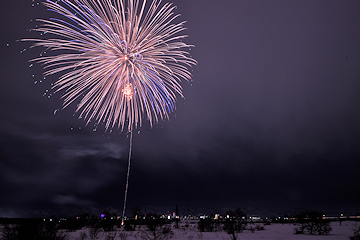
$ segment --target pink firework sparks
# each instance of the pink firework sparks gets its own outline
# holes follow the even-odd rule
[[[57,13],[59,17],[48,20],[37,20],[42,22],[42,27],[33,30],[49,34],[47,38],[39,39],[27,39],[23,41],[33,41],[35,46],[40,46],[53,51],[53,55],[41,57],[33,60],[44,64],[46,69],[45,76],[62,72],[61,76],[54,86],[57,91],[64,90],[64,108],[75,101],[79,101],[76,112],[89,123],[93,118],[98,124],[105,121],[106,129],[116,127],[131,132],[134,127],[141,126],[143,118],[147,119],[151,126],[160,120],[169,118],[169,113],[175,109],[176,94],[182,95],[181,79],[188,80],[192,78],[188,68],[196,63],[186,50],[191,46],[181,41],[188,36],[180,34],[184,29],[184,22],[172,23],[179,16],[172,13],[175,7],[169,2],[160,7],[161,0],[153,0],[146,12],[146,1],[132,0],[61,0],[55,1],[47,0],[44,4],[49,10]]]

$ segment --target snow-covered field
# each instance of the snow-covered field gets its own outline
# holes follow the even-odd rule
[[[242,240],[246,239],[257,240],[263,239],[274,240],[287,240],[291,239],[298,240],[349,240],[349,237],[353,235],[353,228],[356,223],[352,221],[344,221],[340,226],[339,222],[332,222],[331,224],[332,230],[330,234],[321,236],[317,235],[295,235],[294,232],[295,225],[291,224],[273,224],[265,226],[265,230],[252,232],[248,231],[238,234],[238,239]],[[185,239],[230,239],[230,237],[225,231],[213,232],[199,232],[196,224],[192,224],[185,230],[183,222],[178,229],[172,228],[174,234],[171,239],[176,239],[180,240]],[[114,239],[118,240],[125,239],[129,240],[140,239],[144,236],[144,232],[140,230],[136,231],[128,232],[118,230]],[[82,239],[90,240],[89,229],[84,229],[74,232],[69,232],[69,239],[73,240]],[[102,240],[111,239],[106,237],[115,233],[100,232],[96,239]],[[81,238],[81,233],[86,234],[86,238]],[[120,237],[120,233],[124,235]],[[359,227],[360,223],[357,224]]]

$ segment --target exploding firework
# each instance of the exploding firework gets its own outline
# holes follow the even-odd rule
[[[24,40],[35,42],[34,46],[44,47],[48,50],[56,50],[57,54],[42,57],[32,60],[44,64],[46,69],[45,75],[63,73],[54,86],[58,91],[64,90],[64,107],[79,99],[76,112],[80,112],[79,118],[86,118],[88,124],[93,118],[98,123],[105,122],[105,129],[116,127],[130,132],[130,142],[124,203],[122,215],[123,219],[125,215],[131,159],[133,128],[142,125],[142,119],[146,117],[151,126],[161,120],[169,117],[169,113],[173,111],[175,106],[176,94],[182,96],[181,79],[189,80],[192,76],[187,68],[197,63],[184,49],[192,47],[181,41],[187,36],[178,34],[184,30],[184,22],[176,24],[171,23],[178,16],[173,13],[175,7],[171,4],[167,3],[160,7],[161,0],[153,0],[146,12],[146,0],[141,4],[139,0],[47,0],[44,4],[50,10],[62,16],[48,20],[38,20],[43,23],[41,27],[33,30],[52,36],[47,38]]]
[[[186,50],[192,46],[181,41],[188,36],[180,34],[184,29],[184,22],[174,24],[173,20],[179,16],[173,13],[175,6],[167,3],[160,7],[161,0],[153,0],[147,10],[146,1],[132,0],[52,0],[47,0],[44,4],[49,10],[56,13],[61,17],[48,20],[37,20],[42,22],[42,26],[32,30],[44,33],[49,37],[38,39],[24,39],[34,42],[34,46],[40,46],[57,53],[47,56],[42,56],[33,60],[45,65],[46,70],[45,75],[63,73],[54,85],[56,91],[63,91],[64,108],[73,102],[78,100],[77,109],[80,118],[85,118],[88,124],[92,119],[98,124],[104,121],[106,129],[116,127],[129,132],[142,125],[143,118],[148,120],[151,126],[160,120],[169,118],[169,114],[175,109],[176,94],[182,96],[182,89],[180,83],[182,79],[189,80],[192,76],[187,68],[197,63]]]

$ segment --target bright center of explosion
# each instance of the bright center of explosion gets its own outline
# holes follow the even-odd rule
[[[130,100],[132,97],[132,89],[130,84],[129,84],[125,86],[122,91],[125,96],[126,97]]]

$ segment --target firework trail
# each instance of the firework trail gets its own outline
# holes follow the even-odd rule
[[[130,133],[130,143],[127,178],[123,214],[124,218],[128,186],[132,143],[132,133],[133,129],[141,126],[143,119],[148,120],[151,126],[160,120],[167,119],[175,107],[176,95],[182,96],[181,80],[191,80],[191,74],[187,68],[197,63],[186,50],[192,46],[181,41],[188,36],[180,34],[184,29],[184,22],[172,23],[179,16],[172,13],[175,7],[170,3],[166,3],[161,6],[161,0],[153,0],[148,8],[145,0],[47,0],[43,3],[49,10],[57,13],[58,18],[52,18],[48,20],[37,20],[42,22],[42,26],[32,30],[44,33],[43,37],[38,39],[24,39],[24,41],[33,41],[35,46],[45,47],[47,52],[55,50],[54,54],[47,56],[41,55],[32,61],[44,64],[46,71],[43,75],[62,74],[59,79],[54,85],[55,91],[63,91],[64,108],[76,101],[79,118],[85,118],[87,124],[94,120],[97,124],[104,123],[106,130],[115,127]]]

